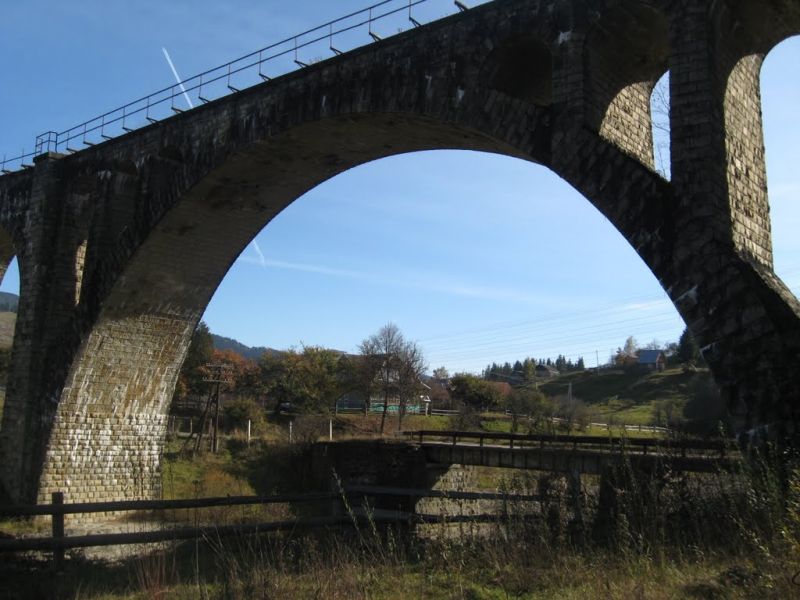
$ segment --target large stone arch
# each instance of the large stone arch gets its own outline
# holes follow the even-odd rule
[[[503,19],[504,27],[492,27],[492,43],[483,43],[483,27],[459,29],[449,43],[469,48],[465,54],[442,53],[410,60],[388,47],[384,56],[364,55],[364,64],[350,64],[344,74],[334,61],[305,73],[303,87],[288,77],[283,90],[271,97],[244,93],[233,106],[206,106],[195,139],[187,139],[178,119],[153,129],[146,145],[149,154],[134,161],[140,188],[154,190],[153,204],[162,207],[102,299],[95,321],[80,343],[64,381],[47,444],[36,451],[41,463],[40,498],[57,489],[78,489],[105,496],[144,497],[157,493],[159,460],[168,405],[191,333],[214,291],[237,256],[278,212],[313,186],[353,166],[393,154],[438,148],[479,150],[506,154],[548,166],[587,196],[641,252],[652,227],[659,227],[669,190],[651,170],[600,137],[593,140],[590,154],[553,161],[551,83],[557,79],[547,50],[559,41],[555,27],[541,32],[541,37],[519,36],[526,23],[518,19]],[[513,74],[533,71],[530,83],[508,87]],[[117,189],[114,172],[125,169],[112,162],[110,189]],[[508,55],[525,51],[522,61],[507,63]],[[434,34],[429,46],[442,45]],[[495,76],[483,80],[489,69]]]
[[[300,127],[270,144],[270,151],[256,146],[220,166],[195,186],[160,221],[138,249],[103,304],[96,323],[81,346],[63,387],[44,465],[42,493],[72,487],[93,489],[111,474],[120,497],[145,497],[154,494],[158,484],[158,465],[164,434],[164,422],[180,366],[192,333],[210,298],[235,259],[256,235],[282,209],[315,185],[353,166],[391,154],[435,148],[463,148],[510,153],[509,149],[483,135],[445,126],[433,120],[405,118],[401,115],[380,114],[346,119],[332,119]],[[270,176],[253,177],[269,155],[300,157],[283,164],[277,159]],[[78,450],[68,458],[70,478],[61,477],[63,448]],[[103,451],[102,474],[98,472],[97,453]]]
[[[26,451],[9,487],[23,497],[46,497],[51,490],[75,490],[71,497],[148,497],[157,492],[159,459],[164,433],[164,417],[191,332],[212,294],[237,255],[272,217],[311,187],[354,165],[397,153],[436,148],[465,148],[510,154],[545,163],[551,149],[546,110],[480,84],[478,77],[491,48],[474,42],[489,31],[497,42],[519,34],[520,19],[491,23],[499,15],[489,12],[485,21],[454,28],[444,40],[432,27],[421,43],[387,44],[381,50],[363,51],[290,75],[270,85],[274,93],[263,93],[262,88],[242,92],[231,102],[209,104],[196,111],[190,135],[182,122],[188,114],[150,128],[131,146],[122,141],[99,161],[89,153],[53,160],[47,167],[99,180],[90,188],[103,205],[115,204],[110,226],[91,230],[107,239],[89,246],[85,261],[91,265],[83,282],[93,293],[82,298],[74,326],[68,327],[65,348],[73,348],[66,373],[54,376],[49,390],[59,398],[43,408],[53,413],[39,421],[39,435],[17,440]],[[113,219],[135,203],[128,218]],[[42,474],[39,480],[26,478],[30,472]]]

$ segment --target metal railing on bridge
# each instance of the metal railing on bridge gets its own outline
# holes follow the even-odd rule
[[[344,53],[342,42],[349,33],[364,33],[357,38],[349,37],[347,51],[382,40],[383,36],[375,31],[373,25],[391,20],[398,33],[404,30],[397,26],[402,22],[414,27],[422,26],[422,17],[415,17],[414,7],[424,4],[444,3],[444,0],[383,0],[368,7],[333,20],[240,57],[152,93],[62,131],[48,131],[36,137],[34,150],[9,158],[4,155],[0,161],[0,173],[4,174],[23,168],[30,168],[34,157],[49,151],[71,153],[103,142],[195,107],[192,98],[200,105],[264,82],[323,59],[306,59],[301,52],[312,48],[323,49],[332,58]],[[447,4],[461,10],[468,9],[464,2],[447,0]]]

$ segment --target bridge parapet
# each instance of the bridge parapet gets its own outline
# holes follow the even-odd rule
[[[729,469],[740,463],[741,456],[733,440],[706,440],[601,436],[552,435],[542,434],[511,434],[496,432],[479,432],[423,430],[405,432],[408,439],[423,448],[429,461],[436,463],[475,465],[573,473],[602,474],[610,466],[626,462],[639,469],[651,470],[667,467],[675,471],[702,472],[715,472],[721,469]]]

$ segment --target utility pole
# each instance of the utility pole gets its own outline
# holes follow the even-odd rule
[[[209,395],[203,413],[194,446],[193,454],[198,452],[201,448],[203,435],[210,428],[209,434],[211,438],[210,448],[212,452],[217,453],[219,445],[219,416],[221,403],[220,392],[223,384],[230,384],[232,377],[232,365],[222,363],[214,364],[204,364],[207,374],[202,380],[209,384]],[[184,445],[185,448],[192,436],[190,432],[190,437]]]

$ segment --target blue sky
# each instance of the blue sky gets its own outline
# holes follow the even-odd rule
[[[444,365],[452,371],[479,371],[489,362],[562,354],[594,366],[597,355],[602,363],[631,334],[641,343],[676,341],[684,326],[654,277],[614,228],[581,196],[547,169],[515,159],[478,153],[438,151],[393,157],[361,166],[328,181],[299,199],[268,225],[240,257],[219,288],[204,317],[213,331],[249,344],[283,348],[317,344],[354,352],[359,342],[391,320],[423,348],[431,368]],[[161,49],[165,47],[184,78],[368,5],[364,0],[256,2],[78,0],[74,1],[31,0],[4,6],[0,29],[0,55],[5,56],[3,84],[0,88],[0,157],[31,150],[37,133],[63,129],[175,82]],[[762,84],[776,271],[794,291],[800,287],[800,211],[795,200],[800,192],[797,108],[800,104],[800,37],[781,44],[767,59]],[[451,0],[430,0],[414,9],[417,20],[426,21],[456,11]],[[365,28],[335,38],[335,46],[345,49],[370,40]],[[374,24],[375,31],[385,37],[409,25],[404,16]],[[327,43],[301,50],[298,59],[309,62],[328,57]],[[4,291],[18,291],[18,275],[14,266],[0,286]],[[290,67],[290,55],[270,64],[277,75]]]

